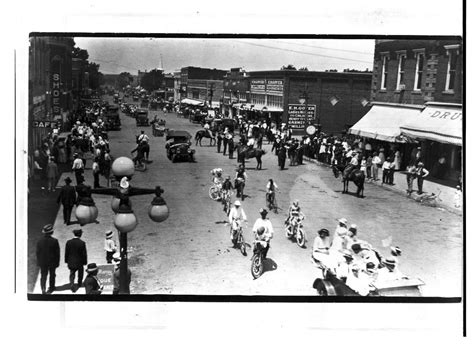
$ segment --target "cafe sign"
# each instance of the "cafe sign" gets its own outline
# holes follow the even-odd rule
[[[314,122],[316,114],[316,105],[310,105],[292,104],[288,104],[288,127],[292,129],[304,129],[308,124],[312,124]]]
[[[36,128],[50,128],[55,129],[60,128],[61,124],[61,121],[59,120],[54,120],[50,121],[46,120],[48,121],[33,121],[33,127]]]

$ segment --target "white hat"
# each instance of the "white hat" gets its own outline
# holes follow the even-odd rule
[[[114,262],[118,264],[119,262],[120,264],[121,259],[120,252],[117,252],[113,254],[112,258]]]
[[[241,202],[238,200],[237,199],[234,203],[234,206],[241,206]]]
[[[123,177],[120,182],[120,187],[124,189],[127,189],[129,186],[129,182],[127,181],[128,179],[127,177]]]
[[[338,222],[343,224],[346,225],[347,225],[347,219],[345,218],[340,218],[338,221]]]

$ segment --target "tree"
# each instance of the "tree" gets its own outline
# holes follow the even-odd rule
[[[83,60],[87,63],[87,61],[89,57],[87,50],[82,49],[78,47],[74,47],[72,53],[72,57],[75,58],[79,58]]]
[[[100,65],[93,62],[91,62],[87,64],[86,68],[86,72],[90,73],[89,74],[89,87],[93,90],[97,90],[104,82],[104,78],[103,74],[99,71]]]
[[[302,67],[297,70],[301,71],[308,71],[309,70],[308,67]]]
[[[129,85],[133,82],[133,78],[130,72],[121,72],[118,77],[117,81],[118,87],[119,89],[123,89],[125,87]]]
[[[162,88],[164,81],[164,75],[162,70],[153,69],[153,70],[144,74],[140,82],[140,85],[149,92]]]
[[[282,66],[280,70],[297,70],[295,66],[291,64],[290,64],[286,66]]]

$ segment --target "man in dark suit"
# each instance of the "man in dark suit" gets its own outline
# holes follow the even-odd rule
[[[67,264],[70,271],[70,275],[69,277],[71,290],[74,292],[77,290],[74,285],[74,283],[76,272],[78,272],[78,289],[82,286],[83,279],[84,267],[87,263],[87,254],[86,243],[79,238],[82,236],[82,229],[74,229],[73,233],[75,237],[71,239],[66,242],[65,251],[65,263]]]
[[[84,179],[81,175],[81,177],[79,177],[77,187],[76,185],[75,189],[77,193],[77,197],[76,204],[79,205],[81,201],[82,198],[87,197],[90,195],[90,186],[84,184]]]
[[[84,285],[86,292],[86,294],[91,295],[99,295],[101,294],[103,290],[103,286],[100,281],[97,277],[98,272],[98,268],[96,264],[95,263],[91,263],[87,265],[87,267],[86,271],[88,274],[84,281]]]
[[[66,185],[62,187],[62,188],[57,199],[57,204],[61,203],[63,206],[63,215],[64,223],[68,225],[70,224],[70,220],[73,206],[76,204],[76,192],[73,186],[70,185],[72,181],[68,176],[65,180]]]
[[[39,240],[36,247],[37,264],[40,268],[41,274],[40,282],[42,294],[51,294],[55,288],[55,269],[59,266],[60,256],[60,247],[57,239],[51,236],[54,232],[53,225],[49,224],[44,226],[42,232],[45,236]],[[49,274],[49,288],[46,293],[46,280]]]

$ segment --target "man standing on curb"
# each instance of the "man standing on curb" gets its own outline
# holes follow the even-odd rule
[[[70,224],[70,220],[73,206],[76,204],[76,192],[74,187],[70,186],[72,181],[68,176],[65,180],[66,185],[62,187],[59,195],[57,201],[58,205],[60,202],[63,206],[63,215],[64,223],[68,225]]]
[[[54,230],[52,223],[44,226],[42,232],[45,236],[39,240],[36,247],[37,264],[40,268],[41,275],[40,282],[42,294],[51,294],[55,289],[55,279],[56,275],[55,273],[56,269],[59,265],[60,257],[60,247],[57,239],[52,237]],[[46,282],[48,275],[49,272],[49,288],[46,292]]]
[[[84,270],[84,267],[87,263],[87,254],[86,243],[80,239],[82,235],[82,229],[74,229],[73,233],[75,237],[71,239],[66,242],[65,251],[65,262],[68,266],[70,273],[69,278],[71,291],[75,293],[78,288],[82,287]],[[75,288],[74,283],[76,272],[78,272],[78,286],[79,287]]]

